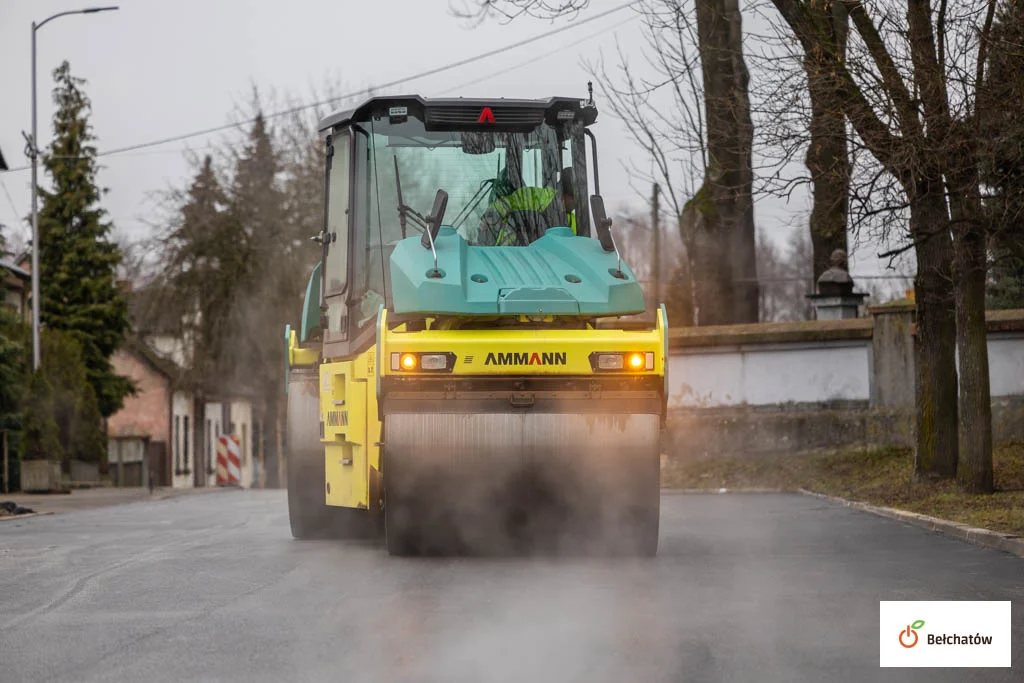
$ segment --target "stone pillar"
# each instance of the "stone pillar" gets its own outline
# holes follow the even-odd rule
[[[832,266],[817,279],[817,292],[806,296],[813,304],[816,320],[835,320],[859,317],[859,306],[867,294],[854,292],[854,283],[846,269],[847,257],[843,250],[834,250],[831,256]]]
[[[913,329],[916,306],[907,299],[868,308],[873,320],[872,349],[872,377],[871,408],[884,408],[913,409],[915,404],[914,342]]]

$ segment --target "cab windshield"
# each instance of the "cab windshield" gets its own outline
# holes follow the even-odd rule
[[[549,227],[575,227],[574,197],[573,138],[565,131],[543,123],[529,132],[427,131],[422,121],[412,115],[402,123],[391,123],[385,118],[360,122],[367,149],[363,216],[376,244],[391,245],[404,237],[418,235],[420,229],[408,221],[404,236],[399,218],[399,181],[403,204],[419,212],[428,214],[438,189],[444,189],[449,195],[444,224],[453,228],[471,244],[480,246],[525,245],[541,237]],[[585,170],[579,170],[580,179],[585,179]]]
[[[401,186],[402,204],[424,215],[430,212],[438,188],[449,193],[444,225],[454,228],[472,246],[517,246],[531,243],[551,227],[575,227],[579,235],[588,235],[587,213],[581,205],[580,223],[577,227],[574,195],[586,196],[586,161],[580,128],[569,123],[562,129],[544,123],[525,133],[427,131],[422,121],[411,115],[403,123],[390,123],[387,118],[367,118],[338,134],[334,143],[336,159],[329,174],[329,213],[340,231],[349,218],[347,208],[351,207],[351,241],[333,242],[328,251],[326,283],[344,283],[345,268],[340,265],[350,258],[346,296],[355,309],[348,311],[355,321],[354,329],[361,330],[374,320],[379,304],[391,305],[390,280],[390,256],[400,240],[421,235],[421,230],[409,219],[403,227],[399,212],[399,180]],[[353,145],[350,169],[346,161],[349,139]],[[332,254],[338,263],[332,268]]]

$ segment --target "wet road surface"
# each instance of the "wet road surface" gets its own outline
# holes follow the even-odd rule
[[[0,680],[7,682],[180,681],[431,681],[484,683],[494,681],[699,681],[715,682],[1024,681],[1024,560],[808,497],[776,494],[663,495],[660,556],[651,560],[583,558],[389,558],[380,542],[296,541],[289,534],[284,491],[226,491],[0,523]],[[878,600],[1013,600],[1013,669],[879,669]]]

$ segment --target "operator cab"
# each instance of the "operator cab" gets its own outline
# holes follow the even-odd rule
[[[327,160],[325,229],[318,238],[324,251],[320,274],[320,326],[329,337],[354,341],[371,333],[380,303],[390,307],[390,255],[401,240],[419,235],[428,250],[440,227],[456,231],[470,246],[527,246],[553,228],[567,228],[580,237],[591,237],[585,136],[591,137],[595,192],[599,186],[596,169],[596,141],[588,128],[598,116],[592,100],[560,98],[529,100],[426,99],[416,96],[371,98],[355,108],[328,116],[320,124],[320,132],[326,134]],[[444,216],[423,216],[435,206]],[[441,219],[427,235],[428,219]]]

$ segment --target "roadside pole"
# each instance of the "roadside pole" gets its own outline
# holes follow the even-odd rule
[[[4,494],[10,493],[9,476],[8,442],[6,430],[0,430],[0,448],[2,448],[3,470]]]
[[[652,192],[652,204],[651,225],[653,232],[653,269],[654,291],[653,303],[656,311],[662,302],[661,297],[661,262],[660,239],[660,228],[659,185],[654,182]]]
[[[123,447],[123,441],[120,439],[115,440],[117,456],[117,487],[124,487],[123,455],[122,451]]]

